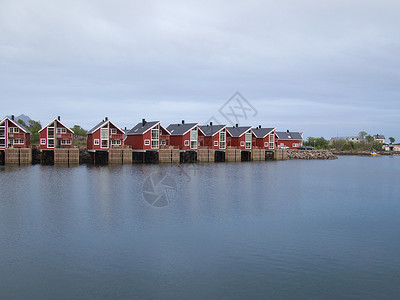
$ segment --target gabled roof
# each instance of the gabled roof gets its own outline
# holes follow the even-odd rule
[[[302,137],[300,133],[298,132],[289,132],[285,131],[287,132],[276,132],[278,139],[283,140],[302,140]]]
[[[265,137],[273,131],[274,131],[275,128],[262,128],[256,127],[258,128],[253,128],[253,133],[256,137],[257,138],[263,138]]]
[[[87,132],[87,134],[92,134],[100,128],[107,124],[108,123],[112,124],[115,128],[123,133],[125,132],[108,119],[106,120],[104,120],[99,123]]]
[[[127,135],[142,135],[146,133],[146,132],[154,127],[158,124],[160,124],[160,127],[163,129],[167,131],[162,125],[161,127],[160,121],[150,121],[152,122],[145,121],[144,125],[143,126],[143,122],[138,123],[137,125],[127,132]]]
[[[170,124],[166,129],[170,134],[174,136],[183,135],[198,125],[198,123],[186,123],[182,124]]]
[[[251,126],[244,126],[240,127],[227,127],[227,130],[229,134],[233,137],[239,137],[246,133],[250,128],[251,130]]]
[[[223,129],[226,128],[226,125],[205,125],[203,126],[199,126],[199,130],[205,135],[203,136],[213,136]]]
[[[375,139],[385,139],[385,137],[386,136],[377,134],[373,136]]]
[[[14,120],[10,119],[12,118],[4,117],[6,118],[1,121],[0,122],[1,123],[6,122],[4,121],[8,120],[12,123],[18,127],[26,133],[31,134],[31,132],[26,128],[22,125]]]
[[[45,126],[41,128],[38,132],[39,133],[47,127],[51,125],[52,123],[56,121],[58,122],[62,125],[68,130],[72,133],[74,133],[73,130],[68,127],[59,120],[57,119],[59,118],[56,118],[54,119],[49,123]]]

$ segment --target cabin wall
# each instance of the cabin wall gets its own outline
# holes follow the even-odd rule
[[[280,145],[284,145],[290,148],[291,149],[296,149],[301,146],[302,146],[302,140],[278,140],[277,145],[278,148]],[[294,144],[297,144],[297,146],[294,146]]]

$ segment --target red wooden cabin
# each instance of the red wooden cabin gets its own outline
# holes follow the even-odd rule
[[[264,149],[265,150],[274,150],[275,148],[276,137],[275,128],[262,128],[260,124],[260,126],[256,128],[253,128],[253,136],[254,134],[253,142],[253,146]]]
[[[250,150],[252,149],[252,145],[253,135],[251,126],[245,126],[239,127],[237,123],[236,126],[232,127],[227,127],[227,132],[230,138],[228,138],[228,146],[236,147],[237,148],[243,150]]]
[[[213,125],[211,121],[210,124],[211,125],[199,126],[199,146],[202,146],[210,148],[208,149],[221,150],[225,150],[227,145],[226,140],[227,138],[226,125]]]
[[[88,131],[87,142],[87,149],[92,152],[97,151],[107,151],[111,148],[122,148],[124,144],[123,142],[124,138],[124,134],[123,130],[119,128],[106,117],[106,118],[90,130]]]
[[[303,138],[302,133],[298,132],[291,132],[288,130],[285,132],[276,132],[277,138],[277,147],[280,148],[298,149],[299,147],[303,145]]]
[[[198,123],[185,123],[183,119],[181,124],[170,124],[166,129],[170,134],[170,145],[175,146],[182,150],[198,150]]]
[[[9,118],[7,117],[0,122],[0,149],[13,148],[30,148],[30,136],[31,132],[23,126],[14,120],[14,115]]]
[[[73,148],[73,138],[74,132],[60,121],[60,116],[59,116],[53,120],[45,126],[38,132],[40,137],[40,150],[52,150],[55,148]]]
[[[157,150],[163,147],[169,146],[170,140],[170,134],[162,125],[161,127],[160,121],[147,122],[144,118],[141,123],[139,123],[134,127],[126,133],[124,144],[131,146],[132,149],[145,150]]]

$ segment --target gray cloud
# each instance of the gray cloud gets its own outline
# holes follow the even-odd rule
[[[322,135],[326,137],[356,133],[363,129],[371,133],[383,133],[399,137],[397,124],[393,121],[399,118],[400,37],[398,16],[400,11],[400,3],[395,1],[194,1],[40,1],[1,0],[0,5],[0,86],[3,115],[25,113],[46,123],[60,113],[67,124],[81,124],[88,129],[106,114],[122,126],[132,126],[143,117],[163,120],[166,124],[184,119],[201,122],[216,114],[219,107],[238,89],[259,111],[258,116],[248,122],[253,125],[260,124],[304,131],[306,135]]]

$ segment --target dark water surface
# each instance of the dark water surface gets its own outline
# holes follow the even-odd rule
[[[236,163],[173,166],[147,165],[66,168],[50,166],[0,167],[0,299],[139,299],[150,298],[173,299],[242,299],[246,298],[273,299],[400,299],[400,157],[341,157],[334,161],[299,161]],[[148,200],[158,193],[172,203],[162,208],[153,207],[143,199],[143,189]],[[159,171],[170,187],[166,191],[158,186],[151,195],[151,180],[158,179]]]

